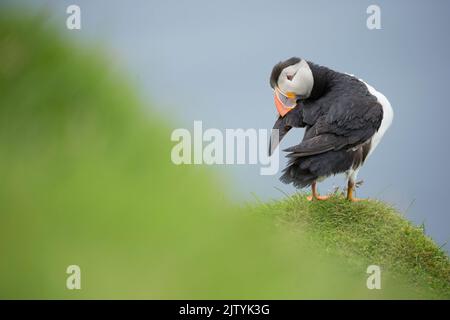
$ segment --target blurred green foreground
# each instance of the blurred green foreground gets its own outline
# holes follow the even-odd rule
[[[169,158],[171,147],[169,125],[152,114],[138,99],[133,89],[102,55],[72,46],[38,20],[0,13],[0,298],[89,298],[273,298],[393,298],[430,297],[426,291],[416,292],[400,281],[383,278],[383,290],[367,290],[366,285],[366,269],[352,270],[347,268],[345,260],[326,256],[317,244],[299,230],[292,232],[291,227],[276,226],[270,216],[230,207],[226,199],[226,192],[211,172],[202,167],[173,165]],[[67,290],[66,285],[68,265],[79,265],[81,269],[81,290]]]

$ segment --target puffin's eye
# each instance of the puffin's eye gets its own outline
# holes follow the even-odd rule
[[[287,75],[287,78],[290,82],[292,80],[294,75]]]

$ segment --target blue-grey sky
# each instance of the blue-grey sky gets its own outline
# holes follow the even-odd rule
[[[403,213],[407,208],[406,217],[417,224],[425,223],[426,230],[440,245],[450,239],[450,216],[448,212],[449,144],[448,122],[450,110],[447,94],[449,90],[450,50],[448,31],[450,27],[450,1],[443,0],[427,1],[368,1],[362,0],[320,1],[252,1],[232,0],[219,2],[207,1],[135,1],[89,0],[53,1],[22,1],[25,6],[50,9],[49,20],[60,25],[65,36],[106,46],[109,55],[125,68],[138,86],[143,98],[172,120],[173,127],[192,128],[194,120],[202,120],[204,128],[271,128],[276,117],[272,94],[268,81],[272,66],[277,62],[292,56],[299,56],[339,71],[355,74],[386,95],[393,107],[395,114],[393,125],[358,175],[365,182],[357,196],[378,198],[393,204]],[[296,190],[277,181],[279,176],[259,176],[259,166],[229,166],[218,169],[233,187],[233,197],[238,201],[253,199],[252,193],[265,200],[284,196],[276,187],[292,194]],[[65,30],[66,8],[70,3],[81,6],[82,29],[78,31]],[[366,27],[367,7],[374,3],[381,7],[381,30],[370,30]],[[330,191],[334,185],[344,186],[344,177],[336,177],[319,185],[321,192]],[[296,144],[301,138],[304,130],[298,129],[290,133],[282,147]]]

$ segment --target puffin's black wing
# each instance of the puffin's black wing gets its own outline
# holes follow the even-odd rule
[[[377,99],[366,90],[348,95],[343,92],[339,94],[329,94],[320,99],[309,103],[306,110],[307,116],[309,110],[313,111],[318,115],[308,131],[308,134],[300,144],[284,150],[292,153],[288,157],[301,157],[324,153],[333,150],[350,149],[360,145],[368,141],[380,127],[383,115],[382,106],[378,103]]]
[[[272,155],[273,151],[276,149],[283,138],[288,132],[291,128],[295,128],[304,127],[305,125],[303,122],[303,117],[301,112],[299,106],[298,106],[288,113],[283,117],[280,116],[275,123],[273,127],[272,133],[269,144],[269,156]],[[275,130],[278,130],[278,138],[276,138]]]

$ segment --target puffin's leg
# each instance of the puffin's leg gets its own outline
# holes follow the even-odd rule
[[[312,195],[307,197],[308,202],[309,201],[316,200],[325,200],[329,198],[329,196],[322,196],[318,195],[317,189],[316,182],[314,181],[311,186],[312,190]]]
[[[348,180],[347,195],[347,200],[348,200],[352,202],[356,202],[362,200],[357,198],[356,198],[353,196],[355,188],[355,182],[353,178],[351,176]]]

